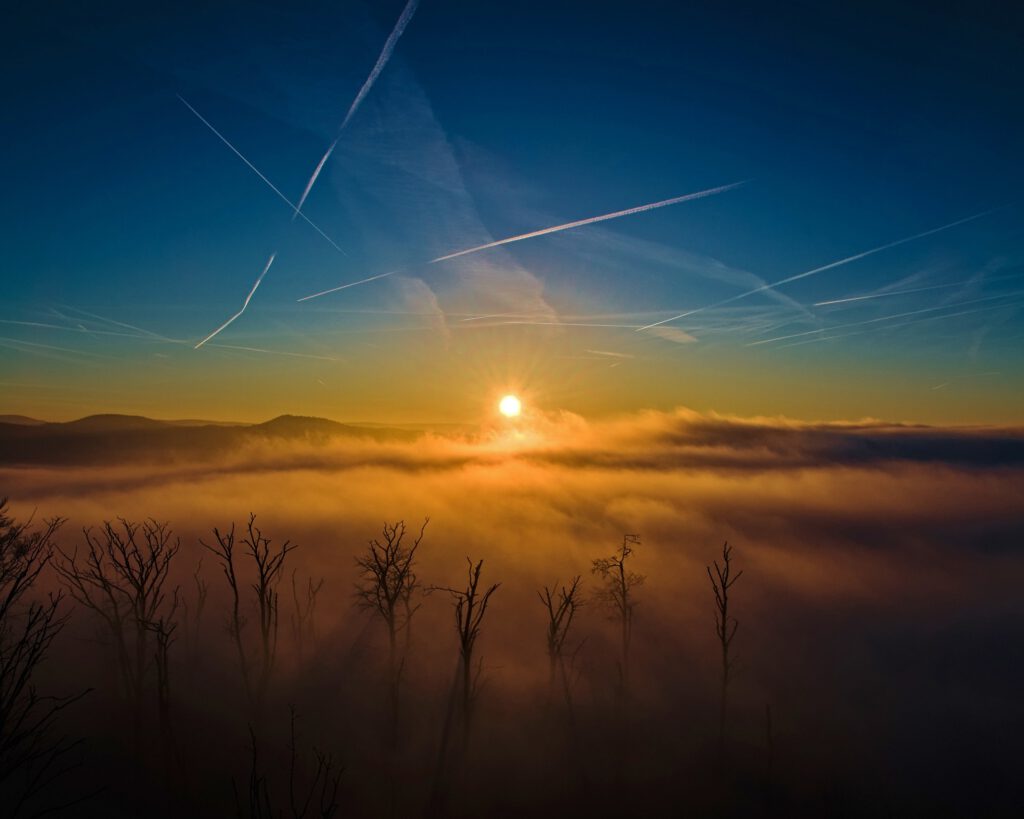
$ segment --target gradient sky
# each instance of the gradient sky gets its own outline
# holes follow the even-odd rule
[[[873,417],[943,423],[1024,422],[1024,231],[1022,227],[1024,46],[1020,11],[944,17],[930,6],[806,3],[781,8],[716,4],[692,11],[677,3],[481,2],[422,0],[392,57],[344,132],[302,211],[346,253],[342,255],[303,221],[177,99],[182,96],[293,201],[297,201],[405,6],[401,0],[258,4],[25,4],[8,20],[2,205],[5,228],[0,334],[0,411],[61,420],[101,411],[256,421],[288,412],[354,421],[476,421],[490,413],[497,395],[513,389],[536,407],[595,415],[649,407],[822,419]],[[721,194],[428,265],[429,259],[496,239],[743,180],[748,184]],[[740,299],[742,293],[983,213],[975,219]],[[237,311],[274,251],[276,260],[243,315],[200,350],[193,346]],[[301,296],[394,270],[397,274],[299,304]],[[697,313],[647,330],[636,329],[691,310]]]

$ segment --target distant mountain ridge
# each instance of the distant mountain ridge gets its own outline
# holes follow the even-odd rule
[[[0,415],[0,423],[14,424],[18,425],[33,426],[44,424],[45,422],[37,419],[22,415],[12,414],[7,415]]]
[[[410,441],[422,436],[423,432],[389,427],[366,427],[344,424],[324,418],[284,415],[256,424],[231,424],[201,421],[165,421],[132,415],[98,414],[67,422],[45,422],[23,416],[0,416],[0,465],[66,464],[71,465],[102,464],[173,457],[205,458],[217,456],[259,440],[275,439],[323,443],[336,438],[362,438],[377,441]]]

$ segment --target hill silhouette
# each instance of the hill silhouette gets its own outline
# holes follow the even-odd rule
[[[0,415],[0,423],[23,425],[32,426],[44,424],[45,422],[28,416],[13,414],[9,414],[7,415]]]
[[[254,441],[272,439],[324,443],[337,438],[362,438],[377,441],[410,441],[423,434],[412,430],[387,427],[366,427],[344,424],[324,418],[284,415],[259,424],[229,424],[201,421],[165,421],[130,415],[103,414],[90,416],[68,422],[47,422],[27,420],[0,420],[0,465],[85,464],[120,463],[171,457],[203,458],[216,456],[244,446]],[[17,419],[23,416],[0,416]]]

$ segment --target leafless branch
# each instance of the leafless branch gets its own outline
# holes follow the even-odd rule
[[[610,557],[592,560],[592,573],[598,577],[600,584],[593,594],[598,603],[606,609],[613,620],[619,623],[621,630],[621,652],[619,669],[620,695],[624,699],[628,694],[630,649],[631,645],[634,611],[637,604],[634,598],[634,590],[645,582],[645,577],[628,569],[627,562],[634,552],[634,547],[640,545],[640,536],[633,534],[625,534],[620,549]]]

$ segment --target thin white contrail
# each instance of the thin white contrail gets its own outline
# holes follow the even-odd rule
[[[812,306],[826,306],[878,298],[894,295],[900,295],[961,286],[966,286],[977,283],[979,279],[974,278],[957,282],[908,289],[888,291],[818,302]],[[1003,276],[990,277],[983,280],[987,283],[1013,278],[1017,278],[1017,273]]]
[[[225,349],[292,357],[339,362],[343,361],[343,359],[327,356],[320,355],[268,349],[245,346],[222,344],[215,343],[209,346],[220,349]]]
[[[293,222],[301,212],[302,207],[311,190],[324,166],[331,155],[338,142],[339,138],[335,138],[322,157],[316,167],[300,197],[295,211],[292,217]]]
[[[269,270],[276,256],[276,252],[272,253],[264,268],[246,297],[240,309],[226,321],[201,341],[195,345],[194,349],[198,349],[216,336],[243,314],[253,296],[266,274]]]
[[[431,260],[431,264],[478,252],[495,247],[536,237],[630,215],[722,193],[737,188],[750,180],[746,180],[693,193],[606,214],[583,219],[514,236],[444,255]]]
[[[171,343],[186,343],[180,339],[174,339],[137,326],[92,313],[70,305],[61,305],[63,309],[72,311],[96,320],[119,327],[132,330],[149,337],[159,340]],[[61,316],[67,320],[72,320],[65,317]]]
[[[968,282],[955,282],[954,283],[899,290],[888,291],[884,292],[836,299],[813,303],[817,307],[834,305],[893,296],[917,293],[960,286],[970,283]]]
[[[564,328],[565,327],[587,327],[606,328],[635,329],[636,325],[588,322],[548,321],[507,320],[484,324],[479,323],[470,325],[454,325],[454,329],[486,329],[505,326],[547,326]]]
[[[105,330],[89,329],[82,326],[69,326],[40,322],[13,320],[0,319],[0,324],[16,326],[22,326],[56,330],[96,336],[102,335],[115,337],[170,342],[174,340],[135,333],[127,333]]]
[[[970,374],[966,374],[959,376],[953,376],[951,380],[931,387],[930,390],[935,391],[949,386],[953,381],[958,380],[997,376],[1001,374],[999,371],[990,371],[988,372]]]
[[[966,301],[915,310],[861,321],[846,323],[827,328],[823,328],[767,339],[750,342],[745,346],[759,346],[765,344],[823,333],[830,332],[840,329],[874,324],[885,321],[949,309],[1001,299],[1024,295],[1024,290],[1001,294],[998,294]]]
[[[704,307],[697,308],[657,322],[638,328],[638,332],[693,315],[700,312],[728,304],[752,295],[838,267],[842,266],[878,253],[952,228],[984,217],[1006,207],[1002,206],[984,211],[938,227],[890,242],[885,244],[783,279],[764,285]]]
[[[393,275],[396,271],[391,271],[386,273],[376,275],[357,281],[338,286],[333,288],[303,297],[296,301],[302,302],[355,286]]]
[[[0,337],[0,345],[16,350],[23,349],[30,352],[35,350],[50,351],[56,351],[94,358],[109,360],[113,360],[112,357],[75,349],[45,344],[6,337]],[[9,345],[18,345],[12,347]]]
[[[546,228],[511,237],[458,251],[429,260],[426,264],[433,264],[507,244],[600,222],[647,211],[713,195],[731,190],[745,184],[748,180],[738,182],[635,207],[619,211]],[[391,275],[397,271],[392,271],[301,298],[299,301],[304,301]]]
[[[300,216],[315,230],[337,250],[344,255],[348,254],[319,227],[303,214],[295,204],[286,196],[228,140],[182,96],[178,94],[178,99],[210,130],[264,182],[274,193],[292,209],[296,216]]]
[[[541,311],[534,311],[528,313],[516,312],[493,314],[473,315],[465,318],[461,318],[459,322],[475,322],[489,319],[502,318],[518,319],[519,318],[531,318],[539,315],[542,316],[549,314]]]
[[[791,347],[834,340],[838,340],[858,335],[862,335],[878,331],[898,329],[928,321],[936,321],[1010,307],[1016,307],[1023,302],[1010,302],[1005,304],[999,304],[936,316],[914,319],[883,327],[875,327],[834,336],[820,336],[780,345],[772,349],[785,349]]]
[[[297,209],[293,219],[297,216],[324,166],[338,143],[340,136],[382,72],[390,58],[400,37],[415,13],[419,0],[409,0],[382,49],[374,66],[350,106],[334,140],[320,160],[308,182],[299,200]]]

